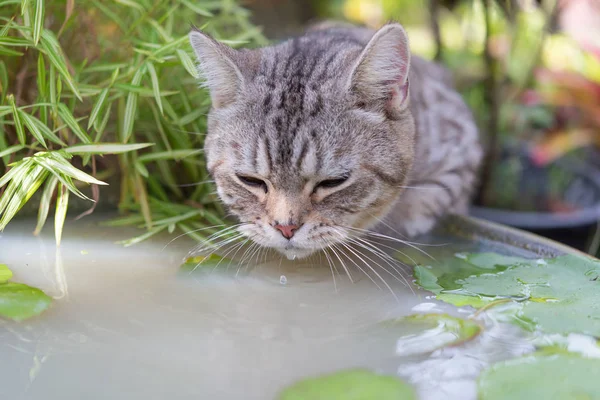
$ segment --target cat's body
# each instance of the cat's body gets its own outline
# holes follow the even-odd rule
[[[308,31],[305,35],[274,46],[257,50],[235,51],[196,31],[190,35],[213,99],[213,109],[209,117],[209,130],[205,147],[209,171],[215,178],[221,199],[244,224],[240,231],[261,245],[275,248],[289,256],[304,256],[335,243],[346,242],[367,228],[396,236],[412,236],[428,231],[442,215],[466,212],[482,155],[476,128],[470,112],[452,86],[445,70],[420,58],[411,57],[404,29],[393,23],[376,32],[368,29],[344,26],[321,26]]]

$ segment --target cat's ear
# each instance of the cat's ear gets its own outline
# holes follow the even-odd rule
[[[209,87],[213,106],[216,108],[222,108],[234,102],[239,94],[244,82],[244,77],[238,64],[242,61],[240,56],[236,50],[224,44],[219,42],[207,34],[195,28],[193,28],[189,35],[189,39],[198,59],[200,73],[205,79],[205,86]]]
[[[361,97],[361,101],[368,104],[378,104],[393,115],[397,115],[408,106],[409,88],[410,49],[408,39],[404,29],[400,24],[395,23],[386,25],[376,32],[363,51],[352,69],[349,84],[350,90],[354,91]]]

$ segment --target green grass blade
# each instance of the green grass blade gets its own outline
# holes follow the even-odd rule
[[[97,143],[99,144],[77,145],[73,146],[63,149],[65,152],[73,154],[117,154],[129,152],[138,150],[149,147],[155,145],[151,143],[125,144],[115,143]]]
[[[107,183],[100,181],[92,176],[78,169],[72,165],[62,156],[57,153],[54,152],[50,153],[46,153],[48,157],[42,157],[47,161],[52,169],[72,178],[89,184],[107,185]],[[36,161],[41,157],[35,157]]]
[[[43,29],[44,17],[44,10],[45,6],[44,4],[44,0],[36,0],[34,21],[33,32],[33,42],[36,47],[40,39],[41,33]]]
[[[31,163],[30,159],[28,160],[23,160],[19,162],[15,165],[7,172],[0,178],[0,188],[5,185],[13,179],[18,178],[28,167]],[[5,192],[2,197],[3,199],[5,196]],[[0,210],[1,213],[1,207]]]
[[[55,218],[55,235],[56,245],[59,246],[61,242],[64,224],[66,217],[68,206],[69,196],[69,192],[68,188],[61,183],[58,188],[58,193],[56,205]]]
[[[75,119],[71,112],[68,108],[64,103],[58,103],[58,113],[60,117],[63,121],[80,140],[84,143],[91,143],[91,139],[85,131],[83,130]]]
[[[0,104],[5,102],[6,95],[8,91],[8,74],[5,62],[0,60]]]
[[[47,181],[43,191],[38,212],[37,224],[34,231],[34,235],[39,235],[47,219],[48,214],[52,197],[58,183],[58,178],[55,176],[51,176]]]
[[[47,90],[46,71],[44,59],[42,52],[38,55],[37,74],[37,81],[38,93],[41,98],[44,99],[47,97]]]
[[[154,236],[167,228],[167,227],[168,226],[164,225],[162,226],[153,228],[149,230],[143,234],[133,238],[126,240],[118,242],[118,243],[123,245],[127,247],[137,244],[150,238]]]
[[[191,1],[185,0],[180,0],[182,4],[183,4],[191,10],[200,15],[207,17],[212,17],[213,15],[211,12],[198,6],[195,2],[193,4]]]
[[[41,34],[40,47],[46,54],[53,65],[75,95],[80,100],[82,100],[81,95],[75,84],[74,80],[68,70],[66,59],[59,44],[54,35],[51,31],[44,29]]]
[[[12,108],[13,118],[18,139],[21,145],[26,145],[26,140],[25,131],[21,120],[19,111],[16,107],[14,97],[12,94],[8,96],[8,100]]]
[[[155,99],[158,106],[161,114],[163,114],[163,108],[161,99],[159,83],[155,67],[152,62],[147,62],[146,67],[151,79],[152,87]]]

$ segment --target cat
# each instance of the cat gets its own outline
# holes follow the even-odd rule
[[[389,23],[376,31],[364,27],[326,23],[309,28],[304,35],[265,48],[235,50],[195,28],[190,32],[189,37],[212,101],[204,150],[209,173],[216,183],[218,195],[229,211],[239,219],[238,232],[261,246],[275,249],[291,259],[305,257],[319,250],[371,232],[402,238],[411,237],[428,232],[447,213],[466,213],[482,157],[477,128],[470,111],[452,85],[450,74],[442,67],[411,54],[407,34],[399,23]]]

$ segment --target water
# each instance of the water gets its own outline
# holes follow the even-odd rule
[[[378,325],[380,321],[420,312],[445,312],[463,317],[471,312],[433,301],[428,293],[404,286],[401,282],[387,279],[395,296],[386,288],[378,289],[371,280],[354,273],[354,284],[342,276],[336,276],[335,285],[324,260],[290,261],[278,257],[237,273],[237,267],[224,265],[214,272],[181,272],[178,267],[194,243],[183,238],[164,248],[171,238],[166,236],[128,248],[113,243],[140,233],[134,230],[99,227],[93,219],[68,224],[61,249],[55,250],[51,228],[38,238],[32,236],[34,221],[14,222],[0,238],[0,262],[7,264],[14,272],[14,280],[41,288],[57,300],[43,316],[19,323],[0,320],[0,382],[3,399],[61,400],[80,399],[272,399],[284,387],[301,378],[352,367],[367,367],[380,372],[399,375],[417,387],[422,399],[475,399],[475,380],[480,370],[491,363],[531,351],[534,347],[516,328],[490,320],[481,320],[490,328],[477,339],[465,345],[416,356],[397,353],[398,339],[418,333],[411,327],[398,324],[392,328]],[[455,245],[457,251],[473,250],[473,243]]]

